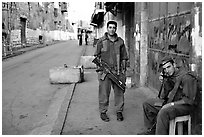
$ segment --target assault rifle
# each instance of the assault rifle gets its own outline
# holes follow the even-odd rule
[[[160,97],[164,87],[164,79],[167,79],[168,78],[167,74],[166,76],[163,68],[162,71],[162,75],[161,75],[163,78],[163,80],[159,91],[158,98],[162,98]]]
[[[98,66],[103,71],[107,77],[111,79],[118,87],[124,91],[125,91],[126,83],[125,85],[125,80],[121,80],[125,78],[125,75],[123,74],[124,75],[122,79],[119,75],[117,75],[114,73],[113,72],[109,65],[104,61],[99,59],[97,56],[92,62]]]

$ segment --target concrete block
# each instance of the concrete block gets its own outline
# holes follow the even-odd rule
[[[92,62],[95,57],[93,56],[81,56],[80,63],[85,69],[95,69],[96,67],[96,65]]]
[[[78,83],[84,81],[84,71],[82,66],[75,67],[71,66],[65,66],[63,67],[56,67],[49,70],[49,79],[51,84],[63,84],[74,83]]]

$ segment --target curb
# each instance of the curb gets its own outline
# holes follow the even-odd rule
[[[66,117],[67,115],[68,110],[70,106],[74,91],[76,84],[72,84],[70,88],[70,92],[69,93],[69,88],[63,102],[62,103],[60,110],[59,109],[57,120],[56,120],[54,125],[50,134],[53,135],[61,135],[62,130],[64,126]]]
[[[50,106],[49,107],[45,115],[45,118],[40,121],[36,123],[34,123],[34,127],[32,131],[30,131],[28,135],[47,135],[51,134],[52,129],[56,122],[56,120],[58,117],[61,107],[64,102],[64,98],[69,96],[68,92],[69,93],[71,94],[72,92],[71,90],[73,85],[69,85],[70,89],[69,87],[70,90],[67,91],[67,87],[62,88],[58,90],[59,94],[55,94],[53,99],[54,99]]]
[[[74,95],[74,91],[77,84],[78,83],[73,83],[75,84],[72,84],[70,88],[69,88],[65,97],[61,106],[60,111],[59,109],[57,120],[56,118],[55,123],[50,134],[51,135],[60,135],[62,134],[62,130],[63,130],[66,119],[69,109],[72,99],[73,95]],[[76,66],[80,65],[80,60],[81,56],[85,54],[86,50],[86,46],[84,46],[80,55]],[[72,92],[69,92],[70,91]]]

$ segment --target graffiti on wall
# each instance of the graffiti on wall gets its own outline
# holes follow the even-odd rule
[[[191,19],[191,15],[185,15],[183,16],[177,16],[170,18],[165,18],[158,21],[152,22],[150,23],[150,27],[149,46],[151,48],[174,53],[179,53],[187,55],[189,55],[191,50],[191,36],[192,30]],[[155,53],[151,54],[151,62],[150,67],[151,65],[151,70],[156,74],[158,70],[158,59],[164,55],[157,52],[153,52]],[[185,58],[183,58],[182,61],[182,65],[187,63]]]
[[[192,28],[191,23],[191,16],[189,15],[185,15],[187,16],[178,17],[174,17],[167,19],[165,18],[161,20],[154,22],[150,23],[150,30],[152,30],[152,32],[150,32],[150,48],[154,48],[162,50],[165,50],[169,48],[168,46],[171,45],[177,45],[175,49],[177,53],[189,54],[191,37],[191,32]]]

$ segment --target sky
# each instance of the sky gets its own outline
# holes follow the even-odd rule
[[[91,19],[91,15],[93,14],[94,10],[94,3],[95,5],[94,1],[80,0],[82,1],[76,0],[70,0],[66,2],[70,3],[69,4],[68,11],[68,16],[72,22],[73,21],[81,20],[90,21]]]

